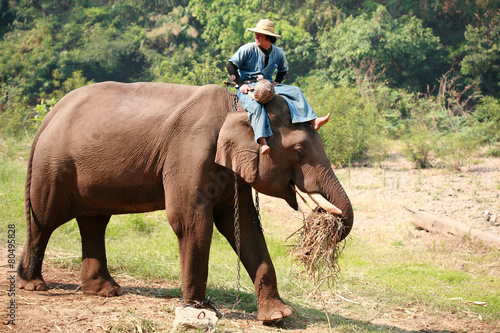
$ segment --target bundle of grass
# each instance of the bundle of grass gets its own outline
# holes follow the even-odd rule
[[[345,244],[340,242],[343,226],[341,219],[317,207],[304,221],[303,226],[289,237],[297,236],[297,245],[290,246],[290,252],[294,257],[304,268],[303,273],[314,280],[318,284],[317,289],[326,282],[330,287],[335,280],[340,269],[338,261]]]

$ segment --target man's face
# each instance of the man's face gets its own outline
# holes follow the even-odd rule
[[[259,33],[255,33],[255,41],[256,45],[263,48],[267,50],[271,46],[271,42],[268,40],[266,35],[264,34]]]

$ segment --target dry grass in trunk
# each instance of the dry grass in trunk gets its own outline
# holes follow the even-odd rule
[[[305,274],[308,278],[313,280],[317,285],[315,289],[326,283],[328,286],[332,286],[340,270],[338,260],[345,245],[345,241],[340,245],[340,237],[342,233],[343,225],[341,219],[334,215],[327,213],[317,207],[314,212],[305,220],[303,226],[286,239],[296,236],[298,239],[298,244],[290,246],[290,252],[299,263],[304,267],[304,271],[300,274]]]

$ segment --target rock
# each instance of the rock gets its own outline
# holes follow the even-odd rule
[[[183,332],[189,330],[202,330],[206,332],[215,332],[215,330],[219,320],[214,312],[208,309],[201,309],[190,307],[177,307],[175,310],[175,318],[173,322],[173,332]]]
[[[491,215],[489,212],[490,211],[486,211],[482,214],[484,214],[484,221],[486,222],[490,221]]]
[[[500,224],[500,220],[499,216],[495,214],[496,215],[491,215],[489,220],[491,224],[495,226],[499,226]]]

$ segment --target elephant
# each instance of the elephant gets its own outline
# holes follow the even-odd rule
[[[47,244],[53,230],[75,218],[82,238],[81,288],[84,293],[106,296],[120,296],[123,290],[108,272],[105,248],[105,230],[112,215],[165,210],[167,219],[178,239],[183,301],[185,305],[204,305],[208,272],[209,252],[214,225],[240,255],[240,259],[254,284],[257,297],[258,321],[271,322],[291,316],[295,311],[280,298],[276,274],[259,222],[251,190],[285,200],[292,209],[299,209],[295,189],[320,198],[327,209],[339,214],[345,227],[341,238],[348,236],[353,224],[353,209],[347,194],[336,177],[327,156],[320,136],[309,123],[292,124],[288,106],[283,97],[277,95],[265,105],[274,135],[267,141],[271,148],[270,155],[261,155],[246,112],[237,101],[236,94],[219,85],[190,86],[178,84],[146,82],[129,83],[102,82],[75,89],[63,97],[47,114],[34,138],[29,155],[25,188],[26,241],[17,269],[18,287],[31,291],[42,291],[47,288],[42,275],[42,264]],[[238,203],[240,239],[237,249],[234,218],[236,199]]]

